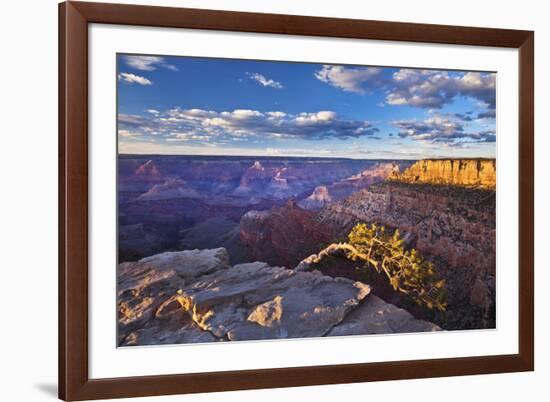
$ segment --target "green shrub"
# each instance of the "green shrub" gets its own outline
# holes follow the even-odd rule
[[[426,262],[415,249],[405,250],[404,241],[400,236],[398,229],[391,234],[386,231],[385,227],[375,225],[357,224],[348,235],[348,243],[341,243],[345,250],[345,256],[354,261],[363,261],[366,269],[374,269],[379,273],[384,273],[393,289],[407,295],[419,304],[424,305],[430,309],[445,310],[447,295],[445,287],[445,281],[439,278],[431,262]]]

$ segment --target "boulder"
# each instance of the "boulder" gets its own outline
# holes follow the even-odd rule
[[[135,338],[136,334],[131,334],[137,330],[146,327],[151,328],[156,326],[149,323],[156,319],[157,311],[165,302],[188,283],[203,275],[229,267],[227,252],[222,248],[210,250],[190,250],[178,252],[166,252],[142,259],[137,262],[130,262],[119,264],[117,285],[118,303],[118,338],[120,344],[132,344],[128,336]],[[162,328],[167,327],[159,322]],[[152,336],[149,329],[148,337]]]
[[[218,248],[209,250],[187,250],[175,252],[166,252],[141,259],[139,263],[147,266],[156,271],[164,272],[174,270],[180,278],[186,279],[190,280],[216,271],[220,269],[225,269],[229,268],[229,258],[225,248]]]
[[[316,272],[298,272],[279,267],[271,267],[264,263],[257,262],[237,265],[228,270],[222,270],[202,278],[176,298],[192,315],[193,319],[202,328],[213,333],[216,337],[237,340],[309,337],[323,336],[333,327],[370,292],[370,286],[342,278],[332,278]]]
[[[374,295],[369,295],[356,309],[346,316],[344,320],[332,329],[327,335],[330,336],[355,335],[382,334],[401,333],[430,332],[442,330],[438,326],[429,322],[415,319],[411,314],[406,311],[386,302]]]
[[[174,302],[164,307],[162,314],[156,314],[155,319],[150,321],[141,328],[127,334],[121,341],[120,346],[133,346],[138,345],[142,346],[151,345],[176,344],[185,343],[203,343],[219,341],[218,339],[208,332],[201,329],[181,307],[178,303]],[[169,312],[165,311],[169,308]]]

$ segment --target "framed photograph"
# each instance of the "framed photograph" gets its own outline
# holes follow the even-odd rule
[[[534,32],[526,31],[128,5],[66,2],[59,7],[59,397],[65,400],[78,400],[527,371],[534,370],[533,259]]]

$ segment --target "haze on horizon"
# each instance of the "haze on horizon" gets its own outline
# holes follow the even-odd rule
[[[492,73],[298,63],[164,56],[118,55],[118,145],[120,154],[242,156],[325,157],[363,159],[486,158],[494,158],[496,154],[496,74]]]

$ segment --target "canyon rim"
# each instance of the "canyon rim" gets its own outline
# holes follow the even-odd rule
[[[496,73],[407,68],[120,54],[117,63],[118,121],[118,188],[117,345],[121,347],[152,345],[484,329],[496,328],[496,95]]]

